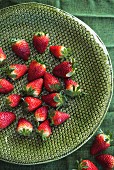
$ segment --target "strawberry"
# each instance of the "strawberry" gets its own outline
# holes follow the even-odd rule
[[[25,41],[27,40],[21,39],[17,39],[13,38],[11,41],[12,50],[14,53],[25,61],[27,61],[30,55],[30,49],[29,44]]]
[[[14,89],[14,86],[7,80],[3,78],[1,78],[0,81],[0,93],[5,94],[9,93],[10,92]]]
[[[36,32],[34,36],[33,37],[33,44],[35,48],[38,52],[42,54],[43,53],[44,53],[47,47],[50,40],[49,41],[49,37],[48,34],[43,33],[45,32]]]
[[[63,46],[57,45],[55,46],[50,46],[50,51],[52,54],[54,56],[59,59],[65,57],[67,57],[69,55],[70,51],[70,49]]]
[[[13,108],[18,106],[21,99],[21,95],[16,94],[13,94],[9,95],[6,99],[6,104],[11,107]]]
[[[1,47],[0,50],[0,65],[3,64],[6,59],[6,55],[3,51]]]
[[[37,79],[42,77],[46,71],[46,67],[45,64],[42,63],[41,60],[35,59],[37,60],[34,60],[30,63],[28,71],[28,77],[27,77],[29,82]]]
[[[6,68],[8,76],[13,80],[16,80],[20,78],[26,73],[28,69],[26,65],[24,64],[14,64],[10,65],[7,69]]]
[[[70,118],[70,115],[64,112],[62,112],[57,110],[55,111],[51,111],[50,115],[49,116],[51,120],[52,125],[56,125],[56,126],[61,124],[66,121],[66,120]]]
[[[49,137],[52,133],[50,125],[49,120],[46,120],[40,124],[37,129],[39,133],[42,137],[43,141],[44,140]]]
[[[15,121],[16,117],[14,113],[12,112],[4,111],[6,112],[0,112],[0,129],[3,129],[7,127],[14,121]]]
[[[20,135],[26,136],[30,136],[31,132],[32,134],[33,129],[33,125],[30,123],[32,122],[30,122],[24,118],[20,118],[18,121],[17,127],[16,130]]]
[[[106,169],[104,170],[109,170],[114,169],[114,156],[113,156],[109,154],[103,154],[96,156],[96,159],[99,163],[100,164]]]
[[[64,79],[65,87],[66,90],[65,91],[67,95],[71,97],[75,97],[77,95],[81,93],[81,91],[80,87],[78,83],[71,79]]]
[[[47,118],[48,110],[48,106],[43,106],[41,107],[36,110],[34,116],[35,114],[35,118],[37,122],[41,121],[45,121]]]
[[[66,97],[60,93],[50,93],[52,94],[43,95],[42,98],[43,101],[50,106],[54,107],[58,107],[59,109],[63,104],[64,106],[65,100],[66,102]]]
[[[80,161],[81,162],[77,161],[77,170],[98,170],[98,169],[95,165],[94,163],[89,160],[82,160]]]
[[[61,86],[59,81],[56,77],[49,73],[47,71],[44,75],[44,85],[45,89],[49,92],[55,92],[61,89]]]
[[[39,107],[41,106],[42,102],[40,99],[28,96],[29,97],[26,97],[22,100],[24,100],[25,109],[30,112],[34,111],[35,110]]]
[[[74,75],[76,67],[76,63],[72,63],[75,62],[73,60],[75,59],[72,59],[72,61],[64,61],[54,67],[53,72],[54,75],[60,77],[67,78],[72,76],[73,75]]]
[[[42,78],[38,78],[40,79],[37,79],[29,83],[25,86],[23,90],[26,95],[31,96],[38,97],[42,90],[43,83],[43,79]]]
[[[101,133],[96,136],[94,141],[93,142],[93,143],[90,149],[90,153],[93,155],[97,154],[102,151],[108,149],[106,148],[110,147],[111,135],[112,134],[104,134],[102,130]]]

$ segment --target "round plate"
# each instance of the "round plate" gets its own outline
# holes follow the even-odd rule
[[[29,61],[26,62],[27,66],[33,60],[35,56],[39,56],[47,65],[47,70],[52,74],[52,70],[60,61],[52,56],[49,51],[49,45],[63,45],[72,49],[72,55],[78,64],[75,79],[79,83],[81,87],[87,94],[69,100],[67,105],[61,109],[61,110],[70,114],[71,118],[58,127],[52,127],[53,134],[45,141],[42,141],[40,136],[36,132],[37,125],[35,125],[33,113],[25,113],[21,105],[12,111],[17,115],[16,121],[4,130],[0,131],[0,158],[3,160],[14,163],[23,164],[38,164],[60,159],[75,151],[91,138],[100,125],[103,119],[104,118],[110,102],[112,94],[112,68],[110,59],[107,51],[104,45],[100,39],[90,27],[75,17],[59,9],[46,5],[35,3],[29,3],[27,4],[22,4],[10,7],[0,10],[0,32],[1,46],[7,55],[8,60],[8,64],[19,63],[26,63],[21,59],[20,59],[12,52],[11,47],[10,40],[12,37],[26,39],[30,45],[31,51],[31,55]],[[38,54],[34,48],[32,42],[32,37],[36,31],[43,31],[50,34],[50,42],[45,54]],[[30,138],[19,136],[15,131],[17,122],[20,117],[25,117],[34,124],[34,132]],[[15,87],[14,91],[10,93],[19,93],[27,82],[27,75],[25,75],[20,79],[13,83]],[[5,97],[9,95],[1,95],[1,100],[0,111],[5,111],[9,109],[5,105]],[[5,73],[1,73],[1,77],[6,77]],[[42,94],[46,93],[44,89]]]

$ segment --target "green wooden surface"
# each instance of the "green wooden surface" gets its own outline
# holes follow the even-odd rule
[[[114,67],[114,0],[108,0],[110,1],[104,0],[54,0],[39,0],[35,1],[38,2],[48,4],[57,7],[66,11],[76,16],[90,26],[100,37],[103,41],[106,46],[111,58],[113,67]],[[0,162],[0,170],[39,170],[37,169],[46,170],[71,170],[75,167],[75,163],[77,159],[81,158],[85,159],[89,159],[96,163],[94,157],[91,156],[89,152],[91,144],[94,138],[94,137],[91,139],[84,145],[81,148],[70,155],[60,160],[40,165],[26,166],[19,165],[15,165],[1,161]],[[101,129],[104,131],[110,130],[114,136],[114,106],[114,97],[112,97],[112,100],[106,116],[104,120],[101,125]],[[0,0],[0,8],[6,7],[12,5],[13,5],[24,2],[29,2],[28,0],[24,1],[25,0]],[[109,149],[105,151],[105,153],[109,153],[114,155],[114,141],[113,141],[110,148]],[[100,170],[103,169],[97,164]]]

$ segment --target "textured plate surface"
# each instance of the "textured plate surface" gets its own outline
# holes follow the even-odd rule
[[[43,163],[59,159],[71,153],[83,145],[95,132],[101,123],[105,115],[109,105],[112,94],[112,67],[108,53],[105,47],[97,35],[88,26],[78,19],[72,16],[67,13],[53,7],[35,3],[30,3],[28,4],[22,4],[3,9],[0,12],[0,35],[0,44],[7,55],[9,64],[18,63],[24,63],[24,61],[18,58],[11,50],[10,39],[13,37],[26,39],[29,43],[31,48],[31,54],[30,59],[26,62],[27,66],[36,55],[40,57],[47,65],[48,63],[47,71],[52,72],[52,68],[60,62],[49,53],[49,46],[44,54],[39,55],[33,47],[32,40],[33,34],[37,31],[43,31],[49,33],[50,39],[50,45],[61,44],[67,47],[71,47],[73,52],[73,56],[76,60],[78,64],[77,70],[75,78],[79,83],[82,88],[88,94],[71,100],[70,99],[67,106],[60,109],[70,114],[71,118],[58,127],[52,128],[53,133],[47,141],[43,142],[38,134],[35,133],[36,128],[32,113],[25,113],[21,105],[12,111],[17,115],[17,121],[4,130],[0,132],[0,158],[5,161],[22,164],[36,164]],[[35,129],[31,137],[27,138],[21,137],[16,134],[15,129],[17,122],[20,117],[24,117],[33,122]],[[22,88],[27,82],[27,74],[24,77],[14,83],[15,89],[12,93],[20,93]],[[0,111],[8,110],[5,105],[4,100],[7,95],[1,95]],[[1,73],[0,77],[6,77],[5,73]],[[44,89],[42,94],[46,93]]]

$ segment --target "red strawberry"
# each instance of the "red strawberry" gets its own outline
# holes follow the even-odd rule
[[[36,110],[34,116],[35,114],[35,118],[37,122],[41,121],[45,121],[47,118],[48,110],[48,106],[43,106],[41,107]]]
[[[11,44],[13,52],[18,56],[24,60],[27,61],[30,55],[30,49],[29,44],[25,41],[27,40],[21,39],[17,39],[13,38],[11,41],[12,44]]]
[[[9,95],[6,99],[6,104],[11,107],[13,108],[19,105],[19,103],[21,99],[21,95],[16,94],[13,94]]]
[[[15,114],[14,113],[5,111],[6,112],[0,112],[0,129],[3,129],[9,126],[16,118]]]
[[[81,91],[79,84],[71,79],[64,79],[65,87],[66,91],[65,89],[66,94],[70,96],[70,97],[74,97],[82,92]]]
[[[75,72],[76,67],[76,63],[72,63],[75,61],[69,62],[71,61],[64,61],[54,67],[53,72],[54,75],[60,77],[67,78],[72,76]]]
[[[90,149],[90,153],[93,155],[97,154],[102,151],[108,149],[106,148],[110,147],[111,136],[109,133],[108,135],[104,134],[101,130],[101,133],[96,136],[95,140],[94,140],[92,145]]]
[[[46,67],[45,64],[43,64],[40,60],[36,59],[37,60],[33,60],[30,64],[28,71],[28,81],[32,81],[37,79],[43,76],[46,71]]]
[[[7,70],[7,73],[9,77],[13,80],[16,80],[20,78],[26,73],[28,69],[26,65],[24,64],[13,64],[9,66]]]
[[[43,140],[49,137],[52,133],[51,128],[49,122],[49,120],[46,120],[40,124],[37,129],[40,134],[41,135]]]
[[[61,86],[59,81],[56,77],[51,74],[47,72],[44,74],[44,85],[45,89],[49,92],[55,92],[59,90],[60,90]]]
[[[35,48],[38,52],[42,54],[43,53],[44,53],[47,47],[50,40],[49,41],[49,37],[48,34],[43,33],[45,32],[36,32],[34,36],[33,37],[33,44]]]
[[[1,78],[0,81],[0,93],[5,94],[9,93],[10,92],[14,89],[14,86],[7,80],[3,78]]]
[[[6,59],[6,55],[3,51],[1,47],[0,50],[0,65],[3,64]]]
[[[66,121],[66,120],[70,118],[70,115],[64,112],[63,112],[56,110],[57,111],[52,111],[49,116],[51,120],[51,123],[54,125],[59,125]]]
[[[35,110],[39,107],[41,106],[42,102],[40,99],[28,96],[29,97],[25,97],[24,99],[25,109],[30,112],[31,112]]]
[[[47,104],[53,107],[58,107],[58,108],[62,106],[65,102],[66,99],[65,96],[64,96],[60,93],[53,93],[45,95],[42,96],[42,100]]]
[[[114,156],[113,156],[109,154],[104,154],[96,156],[96,159],[99,163],[100,164],[106,169],[104,170],[109,170],[114,169]]]
[[[20,118],[17,125],[16,131],[20,134],[24,136],[28,136],[32,133],[33,129],[33,125],[30,123],[32,122],[30,122],[24,118]]]
[[[70,51],[70,49],[69,48],[65,48],[64,46],[57,45],[55,46],[50,46],[50,51],[52,54],[53,55],[57,58],[59,59],[65,57],[67,57],[69,55]]]
[[[98,170],[98,169],[95,165],[94,163],[89,160],[81,160],[83,161],[78,162],[80,161],[77,161],[77,170]]]
[[[38,79],[33,81],[27,84],[24,88],[25,89],[23,89],[25,94],[29,96],[31,96],[38,97],[42,90],[43,83],[43,79],[41,78]]]

